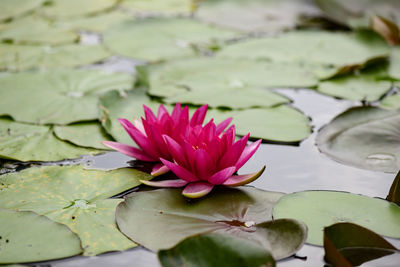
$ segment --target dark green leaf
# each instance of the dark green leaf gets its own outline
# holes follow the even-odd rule
[[[388,195],[386,199],[391,202],[398,204],[400,207],[400,171],[399,171],[393,182]]]

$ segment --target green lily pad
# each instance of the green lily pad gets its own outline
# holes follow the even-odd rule
[[[318,9],[313,6],[309,1],[303,0],[288,0],[284,1],[280,0],[248,0],[244,1],[238,0],[206,0],[201,2],[199,9],[196,15],[202,20],[214,24],[230,28],[248,32],[265,32],[272,33],[279,32],[283,30],[291,29],[298,25],[301,16],[312,15],[318,14]]]
[[[91,149],[78,147],[67,142],[62,141],[55,136],[52,130],[52,127],[46,126],[18,123],[6,118],[0,118],[0,158],[11,159],[21,161],[58,161],[60,160],[76,158],[82,155],[97,153],[101,153],[102,151]]]
[[[99,122],[82,122],[74,124],[63,126],[55,126],[54,131],[55,135],[60,139],[70,142],[78,146],[94,148],[99,149],[108,149],[106,146],[102,145],[101,141],[109,140],[113,140],[105,131],[102,127]]]
[[[395,79],[400,80],[400,48],[395,47],[395,48],[392,49],[390,61],[389,70],[389,76]]]
[[[5,174],[0,177],[1,186],[0,191],[0,207],[11,209],[17,209],[21,211],[34,211],[55,221],[65,224],[81,238],[84,255],[94,255],[109,251],[123,250],[137,246],[117,230],[115,222],[115,207],[123,200],[119,199],[106,199],[140,184],[139,180],[149,180],[152,176],[131,168],[125,168],[107,172],[96,170],[85,170],[80,166],[61,167],[57,166],[38,167],[33,167],[17,173]]]
[[[320,151],[338,162],[365,169],[388,172],[397,172],[400,168],[400,140],[399,136],[400,124],[400,110],[384,110],[374,107],[357,107],[350,109],[339,115],[320,131],[316,139],[317,145]]]
[[[73,256],[81,253],[82,251],[80,240],[77,235],[72,232],[67,226],[54,222],[44,216],[41,216],[33,212],[25,211],[18,212],[4,209],[0,209],[0,218],[1,222],[0,227],[0,244],[1,248],[0,253],[0,264],[23,262],[31,262],[48,260]]]
[[[49,3],[40,10],[43,15],[49,17],[53,18],[74,17],[88,15],[92,15],[105,10],[109,9],[113,7],[117,4],[118,0],[87,0],[83,1],[77,0],[70,0],[66,1],[62,0],[49,0]]]
[[[380,103],[380,107],[385,108],[383,109],[388,109],[392,110],[396,109],[400,109],[400,94],[395,94],[388,96],[383,99]]]
[[[173,15],[178,14],[187,14],[193,12],[194,5],[193,1],[189,0],[123,0],[120,7],[139,13],[162,14]]]
[[[191,201],[182,196],[180,189],[163,189],[151,191],[131,193],[117,208],[116,218],[119,229],[126,235],[134,241],[153,251],[170,248],[187,237],[203,233],[211,233],[228,234],[254,242],[270,251],[276,260],[290,256],[298,250],[302,245],[306,236],[306,227],[297,221],[287,220],[272,222],[267,222],[272,219],[271,214],[273,206],[282,195],[282,193],[264,191],[250,187],[238,187],[238,189],[218,188],[205,198],[197,201]]]
[[[275,206],[273,210],[273,216],[275,219],[282,218],[291,218],[302,221],[307,225],[309,229],[307,243],[318,245],[323,245],[323,228],[338,222],[352,222],[368,228],[380,234],[391,237],[400,238],[400,207],[394,204],[384,200],[353,194],[343,192],[327,191],[305,191],[303,192],[298,192],[286,195],[281,198]],[[368,207],[368,212],[365,211],[365,207]]]
[[[392,88],[392,82],[385,80],[379,80],[380,76],[386,72],[386,69],[380,68],[373,68],[373,69],[365,71],[358,74],[352,75],[348,75],[321,82],[318,86],[317,90],[322,93],[332,96],[356,101],[376,101],[380,99],[384,94]]]
[[[57,25],[63,28],[68,28],[78,30],[82,30],[100,33],[102,33],[110,28],[115,25],[123,22],[132,19],[130,15],[124,13],[119,11],[113,11],[107,13],[101,14],[94,16],[85,17],[81,18],[68,19],[57,21]]]
[[[174,247],[168,250],[162,250],[158,252],[158,257],[163,267],[184,266],[201,266],[216,267],[221,266],[244,267],[248,267],[275,266],[275,261],[268,251],[245,240],[226,235],[210,234],[201,234],[185,239]]]
[[[388,195],[387,198],[388,201],[398,204],[400,207],[400,171],[399,171],[393,182]]]
[[[118,54],[124,56],[142,60],[155,61],[179,58],[191,56],[195,54],[197,50],[213,48],[220,41],[235,37],[237,34],[232,31],[219,29],[192,19],[178,18],[151,18],[140,21],[135,20],[123,23],[113,27],[105,33],[104,40],[105,44],[109,49]]]
[[[12,0],[2,0],[0,4],[1,8],[0,15],[0,21],[10,19],[21,15],[37,8],[42,5],[44,1],[42,0],[22,0],[18,1]]]
[[[24,72],[12,74],[4,74],[0,76],[0,98],[5,103],[0,106],[0,114],[9,115],[17,121],[45,124],[51,123],[58,124],[66,124],[79,121],[88,121],[97,119],[98,115],[98,110],[97,105],[99,96],[104,92],[115,89],[121,90],[132,89],[134,78],[130,75],[126,73],[106,73],[101,71],[91,70],[58,70],[60,71],[38,72]]]
[[[388,57],[390,53],[390,49],[383,39],[374,33],[364,32],[350,33],[318,31],[296,31],[294,32],[284,33],[275,37],[256,39],[241,42],[226,47],[219,52],[218,57],[227,58],[263,59],[275,62],[286,62],[291,63],[295,62],[333,66],[339,68],[339,72],[359,66],[363,66],[373,59]]]
[[[223,84],[219,90],[215,90],[217,85],[213,84],[213,88],[207,88],[191,91],[164,99],[165,102],[170,103],[179,103],[199,105],[207,104],[211,107],[217,108],[218,107],[226,107],[234,109],[238,109],[256,107],[270,107],[291,102],[287,97],[266,89],[248,88],[239,87],[237,88],[226,88]]]
[[[214,118],[216,122],[221,122],[224,118],[233,117],[233,123],[236,127],[236,134],[243,136],[250,132],[252,138],[260,138],[265,140],[286,143],[296,143],[308,137],[312,132],[309,118],[297,110],[285,105],[272,108],[257,108],[241,110],[225,111],[213,109],[208,111],[207,119]]]
[[[398,254],[396,258],[400,258],[400,252],[391,244],[382,237],[366,228],[360,226],[352,223],[338,223],[325,228],[324,229],[324,241],[325,257],[329,263],[330,263],[334,266],[360,266],[361,264],[395,254]],[[373,266],[389,266],[387,265],[378,265]]]
[[[74,32],[68,29],[62,29],[58,27],[53,26],[51,23],[40,17],[35,15],[31,15],[13,21],[9,23],[0,25],[0,40],[19,44],[50,45],[56,45],[76,42],[80,37]]]
[[[102,45],[89,45],[91,46],[73,44],[56,46],[35,46],[8,44],[0,44],[0,69],[2,70],[19,71],[31,69],[51,69],[67,67],[73,67],[86,65],[103,60],[111,56],[111,55]]]
[[[190,59],[168,62],[164,64],[139,67],[138,72],[140,76],[141,82],[149,87],[149,94],[156,96],[169,97],[189,92],[188,91],[217,90],[241,87],[271,88],[284,87],[297,87],[301,88],[308,87],[313,87],[317,85],[318,81],[317,77],[306,67],[298,64],[274,63],[251,60],[239,59],[203,58],[194,58]]]

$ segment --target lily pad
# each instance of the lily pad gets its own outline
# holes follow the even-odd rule
[[[284,62],[291,63],[296,62],[312,64],[318,64],[330,66],[335,66],[339,72],[367,64],[371,60],[388,57],[390,53],[390,48],[383,39],[374,33],[366,32],[347,33],[339,32],[313,31],[296,31],[294,32],[284,33],[275,37],[256,39],[241,42],[226,47],[219,52],[218,57],[227,58],[263,59],[275,62]]]
[[[214,118],[216,122],[220,122],[225,118],[232,117],[234,118],[232,123],[236,125],[236,134],[243,136],[250,132],[250,136],[253,138],[260,138],[267,141],[286,143],[296,143],[308,137],[312,132],[309,118],[297,110],[285,105],[272,108],[257,108],[241,110],[225,111],[213,109],[208,111],[207,119]]]
[[[88,15],[92,15],[105,10],[109,9],[113,7],[117,4],[118,0],[87,0],[83,1],[77,0],[70,0],[66,1],[62,0],[49,0],[48,4],[40,10],[43,15],[49,17],[53,18],[74,17]]]
[[[308,87],[313,87],[317,85],[318,81],[317,77],[304,66],[298,64],[294,64],[262,62],[253,60],[237,59],[205,58],[193,58],[191,59],[181,60],[158,65],[138,67],[138,72],[140,76],[141,82],[149,87],[149,94],[156,96],[169,97],[189,92],[188,91],[217,90],[242,87],[246,88],[253,87],[258,88],[297,87],[301,88]]]
[[[388,109],[392,110],[396,109],[400,109],[400,94],[395,94],[388,96],[383,99],[380,103],[380,107],[385,108],[383,109]]]
[[[392,88],[392,82],[387,80],[380,80],[382,74],[386,73],[386,69],[380,68],[374,68],[362,72],[358,74],[350,75],[343,76],[329,80],[321,82],[318,86],[317,90],[322,93],[336,97],[357,101],[376,101],[380,99],[384,94]]]
[[[189,0],[122,0],[121,7],[138,13],[145,14],[164,14],[169,15],[184,14],[188,14],[194,11],[195,7],[193,1]]]
[[[295,28],[299,24],[301,16],[311,16],[319,13],[318,9],[311,4],[310,1],[304,0],[248,0],[244,1],[238,0],[206,0],[201,2],[199,9],[196,15],[202,20],[210,23],[230,28],[248,32],[264,32],[273,33]]]
[[[63,126],[54,126],[54,132],[57,137],[62,140],[68,141],[78,146],[94,148],[99,149],[109,149],[105,146],[101,144],[102,141],[108,140],[111,141],[113,140],[105,131],[102,127],[99,122],[84,122]]]
[[[9,115],[14,119],[18,121],[45,124],[51,123],[58,124],[66,124],[79,121],[86,121],[98,119],[98,110],[97,106],[99,96],[104,92],[115,89],[121,90],[132,89],[134,78],[126,73],[109,73],[93,70],[58,70],[60,71],[38,72],[24,72],[12,74],[4,74],[0,76],[0,98],[5,103],[0,106],[0,114]]]
[[[42,0],[22,0],[18,1],[12,0],[2,0],[1,2],[0,21],[10,19],[24,14],[28,12],[37,8],[42,5],[44,1]]]
[[[51,69],[86,65],[103,60],[111,56],[111,54],[102,45],[89,45],[91,46],[73,44],[56,46],[41,46],[0,44],[0,69],[2,70],[19,71],[31,69]]]
[[[400,206],[400,171],[399,171],[393,182],[388,195],[387,198],[388,201],[395,203]]]
[[[21,161],[55,161],[76,158],[82,155],[96,153],[100,153],[103,151],[78,147],[67,142],[62,141],[56,137],[55,137],[51,127],[46,126],[18,123],[6,118],[0,118],[0,158],[11,159]]]
[[[114,217],[115,213],[115,207],[123,200],[119,199],[106,199],[140,184],[139,180],[149,180],[152,176],[131,168],[125,168],[107,172],[96,170],[85,170],[79,165],[66,167],[52,166],[38,168],[34,167],[15,173],[2,175],[0,179],[1,183],[0,207],[11,209],[17,209],[21,211],[34,211],[55,221],[65,224],[81,238],[84,255],[94,255],[109,251],[125,250],[136,245],[119,232],[116,226]]]
[[[10,42],[19,44],[50,45],[56,45],[68,43],[72,43],[78,41],[79,37],[76,33],[68,29],[62,29],[51,24],[51,23],[40,17],[35,15],[31,15],[13,21],[9,23],[0,25],[0,40],[4,42]]]
[[[305,222],[309,229],[307,243],[318,245],[323,245],[323,228],[337,222],[352,222],[368,228],[382,235],[396,238],[400,238],[400,207],[394,204],[384,200],[342,192],[328,191],[304,191],[286,195],[281,198],[275,206],[273,210],[273,216],[275,219],[282,218],[291,218]],[[365,212],[365,207],[368,207],[368,212]]]
[[[0,227],[0,244],[1,248],[0,253],[0,264],[23,262],[31,262],[48,260],[73,256],[81,253],[82,251],[80,240],[77,235],[72,232],[67,226],[54,222],[44,216],[41,216],[33,212],[25,211],[18,212],[4,209],[0,209],[0,218],[1,222]]]
[[[392,49],[390,61],[389,70],[389,76],[395,79],[400,80],[400,48],[396,47]]]
[[[275,266],[275,261],[268,251],[245,240],[226,235],[210,234],[201,234],[185,239],[174,247],[168,250],[162,250],[158,252],[158,256],[163,267],[182,266],[201,266],[216,267],[220,266],[243,267],[250,267]]]
[[[229,234],[255,243],[270,251],[275,259],[279,259],[290,256],[301,247],[306,237],[307,229],[303,224],[293,220],[271,221],[271,214],[273,206],[282,195],[282,193],[264,191],[250,187],[239,187],[239,189],[218,188],[205,198],[198,201],[190,201],[183,197],[180,189],[164,189],[142,192],[136,192],[128,195],[118,207],[116,213],[116,218],[119,229],[131,239],[149,249],[155,251],[172,247],[187,237],[203,233]]]
[[[400,140],[399,136],[400,124],[400,110],[385,110],[374,107],[356,107],[350,109],[339,115],[335,118],[319,132],[316,141],[318,147],[320,151],[338,162],[365,169],[388,172],[397,172],[400,168]]]
[[[105,33],[104,40],[106,46],[111,50],[119,55],[142,60],[155,61],[179,58],[191,56],[195,54],[196,50],[209,49],[218,45],[218,41],[222,41],[236,36],[237,34],[232,31],[219,29],[192,19],[178,18],[150,18],[140,21],[135,20],[123,23],[113,27]]]

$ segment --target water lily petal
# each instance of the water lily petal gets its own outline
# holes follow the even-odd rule
[[[194,183],[189,183],[185,188],[182,193],[185,197],[192,198],[199,198],[204,196],[208,194],[213,189],[214,185],[211,184],[206,182],[196,182]]]
[[[224,155],[220,160],[218,164],[218,169],[222,169],[230,166],[234,166],[237,162],[243,151],[245,147],[249,137],[249,133],[235,143],[226,151]]]
[[[133,125],[134,123],[134,125],[142,134],[146,136],[146,132],[145,131],[142,123],[141,120],[137,119],[134,119]]]
[[[232,166],[224,169],[218,172],[211,176],[208,180],[209,183],[217,185],[219,184],[223,184],[226,180],[232,176],[236,169],[236,168]]]
[[[240,175],[232,176],[226,180],[223,184],[223,185],[230,186],[239,186],[247,184],[255,180],[261,176],[264,171],[266,167],[264,166],[261,170],[255,173]]]
[[[206,150],[202,149],[197,149],[194,153],[194,170],[197,177],[202,180],[208,180],[208,179],[213,172],[214,174],[215,166],[215,162],[213,162],[211,157],[207,152]]]
[[[165,115],[167,114],[169,117],[169,114],[164,105],[162,104],[161,103],[158,109],[158,113],[157,117],[160,119],[161,118]]]
[[[162,158],[160,158],[161,162],[167,166],[173,173],[183,180],[190,182],[195,182],[199,180],[196,176],[186,169],[176,164]]]
[[[190,168],[190,166],[187,161],[185,155],[183,148],[173,139],[170,137],[166,135],[163,135],[164,140],[167,146],[170,153],[173,157],[174,160],[180,165],[181,165],[186,168]]]
[[[154,187],[171,187],[175,188],[182,187],[188,184],[188,182],[180,179],[176,179],[174,180],[170,180],[156,181],[140,180],[140,182],[146,185]]]
[[[154,114],[150,108],[145,105],[143,105],[145,116],[146,120],[150,122],[151,123],[155,123],[157,120],[156,116]]]
[[[232,121],[234,119],[231,117],[223,121],[216,126],[216,134],[219,135],[225,130]]]
[[[235,165],[236,169],[236,171],[242,167],[253,155],[259,147],[261,143],[262,140],[260,139],[250,145],[246,147],[245,148],[239,159]]]
[[[156,177],[157,176],[167,173],[169,170],[169,168],[163,164],[157,164],[152,168],[151,175]]]
[[[149,139],[153,142],[154,146],[158,152],[159,157],[164,157],[170,159],[170,155],[159,130],[157,129],[155,124],[151,124],[147,121],[142,119],[142,122],[147,135]]]
[[[196,125],[201,125],[203,122],[206,115],[207,110],[208,108],[208,104],[204,105],[198,109],[197,109],[193,115],[191,120],[190,121],[190,126],[194,127]]]
[[[139,160],[146,161],[152,161],[150,162],[158,161],[158,159],[154,159],[147,155],[142,151],[134,147],[127,145],[115,142],[109,141],[103,141],[102,143],[106,146],[116,150],[131,157],[135,158]]]

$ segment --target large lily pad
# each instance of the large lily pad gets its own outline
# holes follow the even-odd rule
[[[204,0],[200,5],[197,15],[201,20],[218,25],[243,31],[258,32],[265,32],[272,33],[281,31],[287,29],[291,29],[298,25],[301,16],[318,14],[318,9],[312,5],[311,1],[303,0],[248,0],[244,1],[238,0]]]
[[[287,62],[291,63],[296,62],[314,64],[320,64],[330,66],[335,66],[339,72],[344,71],[349,68],[353,68],[359,65],[363,65],[374,59],[388,57],[390,53],[390,49],[383,39],[374,33],[364,32],[351,33],[335,32],[311,31],[297,31],[282,34],[275,37],[256,39],[240,42],[224,48],[218,55],[223,58],[231,58],[264,59],[276,62]]]
[[[50,0],[48,4],[40,10],[43,15],[53,18],[74,17],[78,16],[91,15],[102,11],[111,8],[117,4],[118,0],[87,0],[83,1],[77,0],[70,0],[66,1],[62,0]]]
[[[337,161],[360,168],[388,172],[397,172],[400,168],[400,140],[399,136],[400,124],[400,110],[384,110],[373,107],[356,107],[346,111],[335,118],[319,132],[316,141],[320,151]]]
[[[227,235],[209,234],[202,234],[185,239],[174,247],[168,250],[162,250],[158,252],[158,256],[163,267],[184,266],[201,266],[216,267],[220,266],[243,267],[259,267],[266,266],[275,267],[275,261],[269,252],[262,248],[253,244],[253,243]]]
[[[396,47],[392,49],[390,61],[389,70],[389,76],[395,79],[400,80],[400,48]]]
[[[231,38],[237,35],[234,31],[219,29],[209,25],[203,24],[193,19],[175,18],[151,18],[140,21],[135,20],[123,23],[112,28],[105,33],[104,40],[107,47],[114,52],[123,56],[144,60],[155,61],[185,57],[194,55],[197,49],[206,49],[211,48],[217,44],[218,40],[223,40]]]
[[[40,17],[35,15],[31,15],[13,21],[9,23],[0,25],[0,40],[14,43],[23,44],[33,44],[37,45],[39,44],[56,45],[76,42],[80,37],[74,32],[68,29],[63,29],[54,26],[49,22]]]
[[[400,238],[400,207],[394,204],[384,200],[342,192],[328,191],[305,191],[290,194],[282,197],[275,206],[273,210],[273,215],[275,219],[280,218],[293,218],[305,222],[309,229],[307,243],[318,245],[323,245],[323,228],[337,222],[352,222],[368,228],[380,234],[391,237]],[[368,206],[368,213],[364,208]]]
[[[240,87],[246,88],[253,87],[257,88],[296,87],[304,88],[316,86],[318,82],[317,77],[305,66],[297,64],[275,63],[263,62],[252,60],[238,59],[204,58],[191,58],[193,59],[180,60],[159,65],[155,65],[146,67],[139,67],[138,71],[141,76],[141,81],[149,87],[149,94],[153,95],[166,97],[179,95],[188,91],[217,90],[233,88],[232,89]]]
[[[392,109],[392,110],[396,109],[400,109],[400,94],[395,94],[388,96],[383,99],[380,103],[380,106],[383,108],[388,109]]]
[[[82,251],[80,240],[77,235],[72,232],[67,226],[54,222],[44,216],[41,216],[33,212],[25,211],[18,212],[4,209],[0,209],[0,244],[1,248],[0,253],[0,264],[23,262],[31,262],[48,260],[73,256],[81,253]]]
[[[21,45],[0,44],[0,69],[2,70],[19,71],[31,69],[51,69],[67,67],[73,67],[85,65],[100,61],[111,56],[111,55],[102,45],[89,45],[91,46],[73,44],[56,46],[43,46]]]
[[[83,122],[64,126],[54,126],[54,132],[57,137],[62,140],[68,141],[78,146],[94,148],[99,149],[109,149],[100,142],[108,140],[113,140],[105,131],[102,127],[99,122]]]
[[[0,107],[0,114],[9,115],[18,121],[45,124],[51,123],[58,124],[67,124],[72,122],[94,120],[98,118],[98,111],[97,106],[99,95],[107,91],[114,89],[123,90],[132,88],[134,79],[131,75],[124,73],[105,73],[100,71],[90,70],[58,70],[60,71],[38,72],[27,72],[11,74],[5,74],[0,76],[0,98],[4,102]]]
[[[194,1],[188,0],[122,0],[121,7],[138,13],[145,14],[165,14],[169,15],[178,14],[187,14],[193,12],[195,7],[194,5]]]
[[[1,8],[0,15],[0,21],[10,19],[14,17],[19,16],[32,10],[38,7],[43,4],[44,0],[22,0],[18,1],[12,0],[2,0],[0,4]]]
[[[131,193],[117,208],[116,219],[120,230],[131,239],[147,248],[155,251],[172,247],[185,238],[197,234],[214,232],[212,233],[229,234],[254,242],[269,250],[276,260],[292,254],[300,248],[306,235],[306,228],[301,223],[290,220],[286,220],[279,222],[265,222],[271,220],[271,213],[273,206],[282,195],[281,193],[264,191],[249,187],[242,187],[238,189],[219,188],[207,197],[198,201],[190,201],[183,197],[179,189],[164,189],[152,191]]]
[[[114,218],[115,208],[122,199],[106,199],[140,184],[139,180],[147,180],[153,177],[131,168],[125,168],[107,172],[96,170],[85,170],[80,166],[59,167],[58,165],[38,168],[34,167],[15,173],[2,175],[0,179],[1,183],[0,206],[4,208],[33,211],[46,216],[55,221],[65,224],[81,238],[84,255],[94,255],[108,251],[124,250],[136,246],[117,230]]]
[[[46,126],[18,123],[6,118],[0,118],[0,158],[11,159],[21,161],[55,161],[76,158],[82,155],[96,153],[100,153],[101,151],[93,149],[83,148],[78,147],[67,142],[62,141],[56,137],[55,137],[51,127]]]

